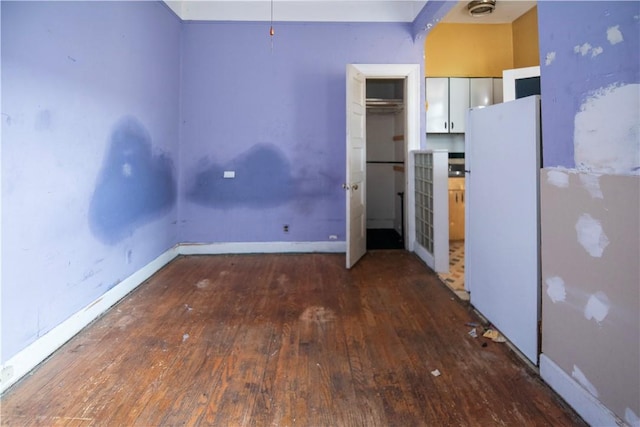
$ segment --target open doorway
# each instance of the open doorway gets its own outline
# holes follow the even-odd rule
[[[346,81],[346,179],[343,187],[346,192],[346,267],[351,269],[366,252],[367,204],[366,121],[366,81],[370,79],[400,79],[404,86],[404,113],[402,117],[404,125],[403,157],[409,159],[408,152],[420,149],[420,98],[421,70],[419,64],[347,64]],[[414,175],[410,167],[404,173],[404,182],[405,196],[401,204],[405,210],[398,219],[404,220],[404,249],[414,251],[415,237]]]
[[[405,79],[366,79],[366,201],[367,250],[378,249],[405,249],[404,219],[405,165],[404,124],[405,120],[404,97]]]
[[[539,65],[536,1],[508,2],[497,6],[493,13],[482,17],[470,17],[467,10],[467,1],[460,1],[451,10],[429,33],[425,41],[425,74],[432,83],[440,84],[440,90],[446,97],[447,104],[441,110],[446,119],[429,119],[437,110],[427,96],[426,149],[447,149],[449,156],[449,227],[450,243],[449,272],[440,272],[439,276],[446,285],[462,298],[469,299],[469,290],[465,276],[469,276],[469,270],[465,268],[465,243],[468,239],[465,222],[474,213],[469,213],[466,207],[469,198],[468,175],[463,171],[468,170],[468,147],[465,141],[466,127],[459,114],[460,105],[464,105],[465,116],[469,107],[475,108],[500,103],[503,99],[503,70]],[[431,82],[427,80],[426,87],[429,92]],[[449,127],[439,128],[445,123],[449,123]],[[466,83],[466,91],[459,88]],[[460,97],[461,91],[467,95]],[[450,126],[453,120],[455,127]]]

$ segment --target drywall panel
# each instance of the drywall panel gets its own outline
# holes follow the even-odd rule
[[[542,277],[542,351],[592,395],[623,419],[631,412],[640,415],[640,270],[637,263],[640,258],[640,177],[586,174],[558,169],[544,169],[541,175]]]

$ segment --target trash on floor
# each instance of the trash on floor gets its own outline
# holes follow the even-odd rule
[[[480,325],[480,324],[476,322],[469,322],[465,323],[466,326],[475,327],[481,326]]]
[[[483,335],[483,337],[488,338],[495,342],[501,343],[506,342],[506,338],[500,334],[497,330],[492,329],[488,329]]]
[[[473,338],[477,338],[477,332],[476,328],[471,329],[468,333],[468,335],[472,337]]]
[[[431,371],[431,374],[435,377],[437,377],[441,375],[441,373],[438,369],[434,369],[436,370]]]

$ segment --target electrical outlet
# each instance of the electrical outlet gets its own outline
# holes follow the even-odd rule
[[[283,224],[283,231],[284,233],[288,233],[289,231],[289,225],[285,224],[284,226]]]

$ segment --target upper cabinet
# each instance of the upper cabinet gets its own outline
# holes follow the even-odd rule
[[[426,113],[426,133],[464,133],[466,129],[466,116],[469,108],[486,106],[502,102],[502,79],[490,78],[426,78],[426,98],[427,102]],[[496,90],[497,86],[501,90]]]
[[[426,98],[427,102],[426,123],[426,131],[429,133],[464,133],[465,129],[465,121],[466,113],[469,107],[469,78],[426,78]]]
[[[470,108],[486,106],[493,104],[493,78],[472,78],[470,81]]]

